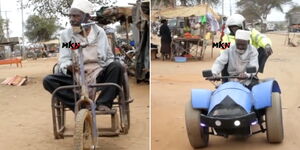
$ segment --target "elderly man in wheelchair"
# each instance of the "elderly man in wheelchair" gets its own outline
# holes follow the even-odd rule
[[[121,133],[128,134],[130,126],[130,118],[129,103],[133,101],[130,96],[127,74],[124,67],[119,61],[115,61],[115,57],[109,44],[108,39],[104,30],[93,22],[89,21],[93,4],[86,0],[74,0],[69,13],[71,28],[66,29],[61,32],[60,41],[60,55],[58,65],[57,63],[58,70],[53,74],[46,76],[43,81],[44,88],[52,94],[52,114],[54,135],[55,139],[61,139],[72,136],[74,137],[74,145],[76,150],[89,149],[97,149],[97,137],[102,136],[117,136]],[[70,134],[66,132],[65,119],[67,108],[75,112],[75,125],[74,134]],[[111,115],[111,128],[97,128],[96,115]],[[119,101],[114,102],[117,96]],[[97,90],[101,93],[97,95]]]
[[[114,56],[110,47],[108,41],[105,31],[100,27],[94,24],[88,25],[83,27],[79,26],[83,23],[89,23],[90,15],[92,9],[90,4],[89,6],[86,1],[83,5],[72,5],[69,14],[70,23],[72,27],[62,31],[60,38],[61,45],[60,46],[59,68],[59,72],[45,77],[43,83],[45,89],[51,93],[56,89],[61,86],[73,85],[79,82],[73,79],[77,79],[74,75],[78,74],[79,66],[73,63],[74,61],[72,57],[72,48],[76,48],[76,44],[81,44],[86,42],[86,38],[90,44],[82,50],[83,54],[85,78],[88,84],[103,83],[113,83],[121,85],[123,79],[124,67],[118,62],[114,61]],[[97,110],[102,111],[108,111],[112,106],[114,100],[118,93],[117,87],[112,86],[109,86],[101,88],[101,93],[96,100]],[[57,98],[67,107],[74,111],[75,102],[74,99],[78,99],[79,95],[71,89],[67,90],[61,90],[56,93]],[[70,46],[69,43],[73,43]]]

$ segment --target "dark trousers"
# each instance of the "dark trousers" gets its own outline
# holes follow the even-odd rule
[[[119,85],[121,85],[123,78],[124,70],[122,65],[118,62],[112,62],[112,63],[102,70],[102,71],[98,76],[96,80],[97,83],[115,83]],[[62,73],[57,73],[59,74],[52,74],[45,77],[43,81],[43,85],[45,89],[51,93],[57,88],[61,86],[72,85],[74,85],[72,76],[69,76]],[[96,101],[97,106],[100,105],[105,105],[111,108],[112,106],[113,101],[119,93],[119,89],[117,87],[113,86],[105,86],[107,87],[102,87],[96,90],[101,90],[101,94],[100,95]],[[73,110],[74,110],[75,102],[75,97],[74,93],[72,89],[68,90],[64,90],[58,91],[56,95],[59,100],[67,107]],[[79,95],[77,93],[76,97],[78,101]]]
[[[261,47],[257,49],[259,54],[258,57],[259,67],[258,72],[263,73],[265,64],[269,56],[267,54],[266,56],[265,49]]]

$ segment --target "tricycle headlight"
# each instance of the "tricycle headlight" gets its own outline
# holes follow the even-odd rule
[[[237,121],[234,121],[234,125],[236,126],[240,126],[241,122],[239,120],[235,120]]]
[[[215,123],[216,126],[221,126],[221,124],[222,124],[220,120],[216,120]]]

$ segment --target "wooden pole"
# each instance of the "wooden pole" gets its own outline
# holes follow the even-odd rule
[[[127,44],[131,43],[129,41],[128,27],[128,16],[126,16],[126,20],[125,24],[126,28],[126,34]]]

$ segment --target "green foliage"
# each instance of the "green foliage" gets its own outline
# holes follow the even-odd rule
[[[56,25],[56,18],[49,18],[33,15],[32,15],[27,18],[25,29],[26,29],[25,36],[32,42],[37,42],[50,40],[55,32],[59,29],[59,26]]]
[[[26,6],[28,9],[28,7],[33,8],[33,10],[36,14],[49,17],[58,16],[67,16],[70,7],[71,7],[73,0],[28,0],[28,2]],[[107,5],[111,3],[115,3],[117,1],[115,0],[88,0],[91,2],[95,4],[102,5]]]

